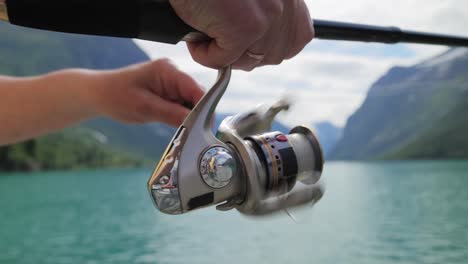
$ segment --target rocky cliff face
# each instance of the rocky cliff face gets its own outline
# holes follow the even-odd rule
[[[366,99],[360,108],[349,118],[342,137],[331,154],[332,159],[356,160],[381,158],[402,159],[462,158],[468,158],[468,142],[463,135],[468,135],[468,103],[468,51],[464,49],[452,49],[443,54],[411,67],[395,67],[373,85],[369,91]]]

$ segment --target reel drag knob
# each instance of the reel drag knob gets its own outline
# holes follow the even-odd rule
[[[217,146],[207,149],[200,160],[200,172],[205,183],[209,186],[217,189],[225,187],[230,183],[234,175],[236,175],[237,168],[236,161],[233,156],[231,152],[226,148]]]

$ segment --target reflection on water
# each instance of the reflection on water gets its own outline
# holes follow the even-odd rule
[[[0,175],[0,263],[263,263],[468,263],[468,162],[408,162],[404,163],[328,163],[325,176],[326,194],[318,206],[296,213],[301,222],[297,225],[284,214],[268,219],[253,219],[244,217],[235,212],[219,213],[212,208],[180,216],[166,216],[155,211],[146,191],[145,186],[150,170],[119,170],[88,172],[42,173],[35,175]]]

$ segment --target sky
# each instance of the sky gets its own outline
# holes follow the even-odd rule
[[[285,96],[293,102],[292,108],[278,117],[280,121],[290,126],[302,124],[311,125],[318,122],[327,121],[342,127],[346,124],[347,119],[362,104],[368,90],[375,81],[394,66],[408,66],[424,60],[445,51],[447,47],[407,44],[392,45],[328,41],[315,39],[296,57],[277,66],[262,67],[250,72],[234,71],[231,82],[225,95],[218,106],[217,111],[227,113],[236,113],[254,108],[261,103],[270,104]],[[362,0],[347,1],[339,0],[306,0],[313,18],[389,26],[396,26],[407,29],[468,36],[468,0],[394,0],[390,1]],[[137,40],[137,44],[145,50],[152,59],[168,57],[181,69],[187,72],[203,86],[208,89],[214,82],[217,72],[212,69],[206,68],[193,62],[184,44],[170,45]]]

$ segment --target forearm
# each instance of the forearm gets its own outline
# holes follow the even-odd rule
[[[13,78],[0,76],[0,122],[1,126],[0,133],[0,145],[10,144],[49,133],[73,124],[96,116],[97,113],[93,106],[91,93],[93,89],[99,86],[99,80],[94,72],[79,70],[66,70],[38,77],[22,78]]]

